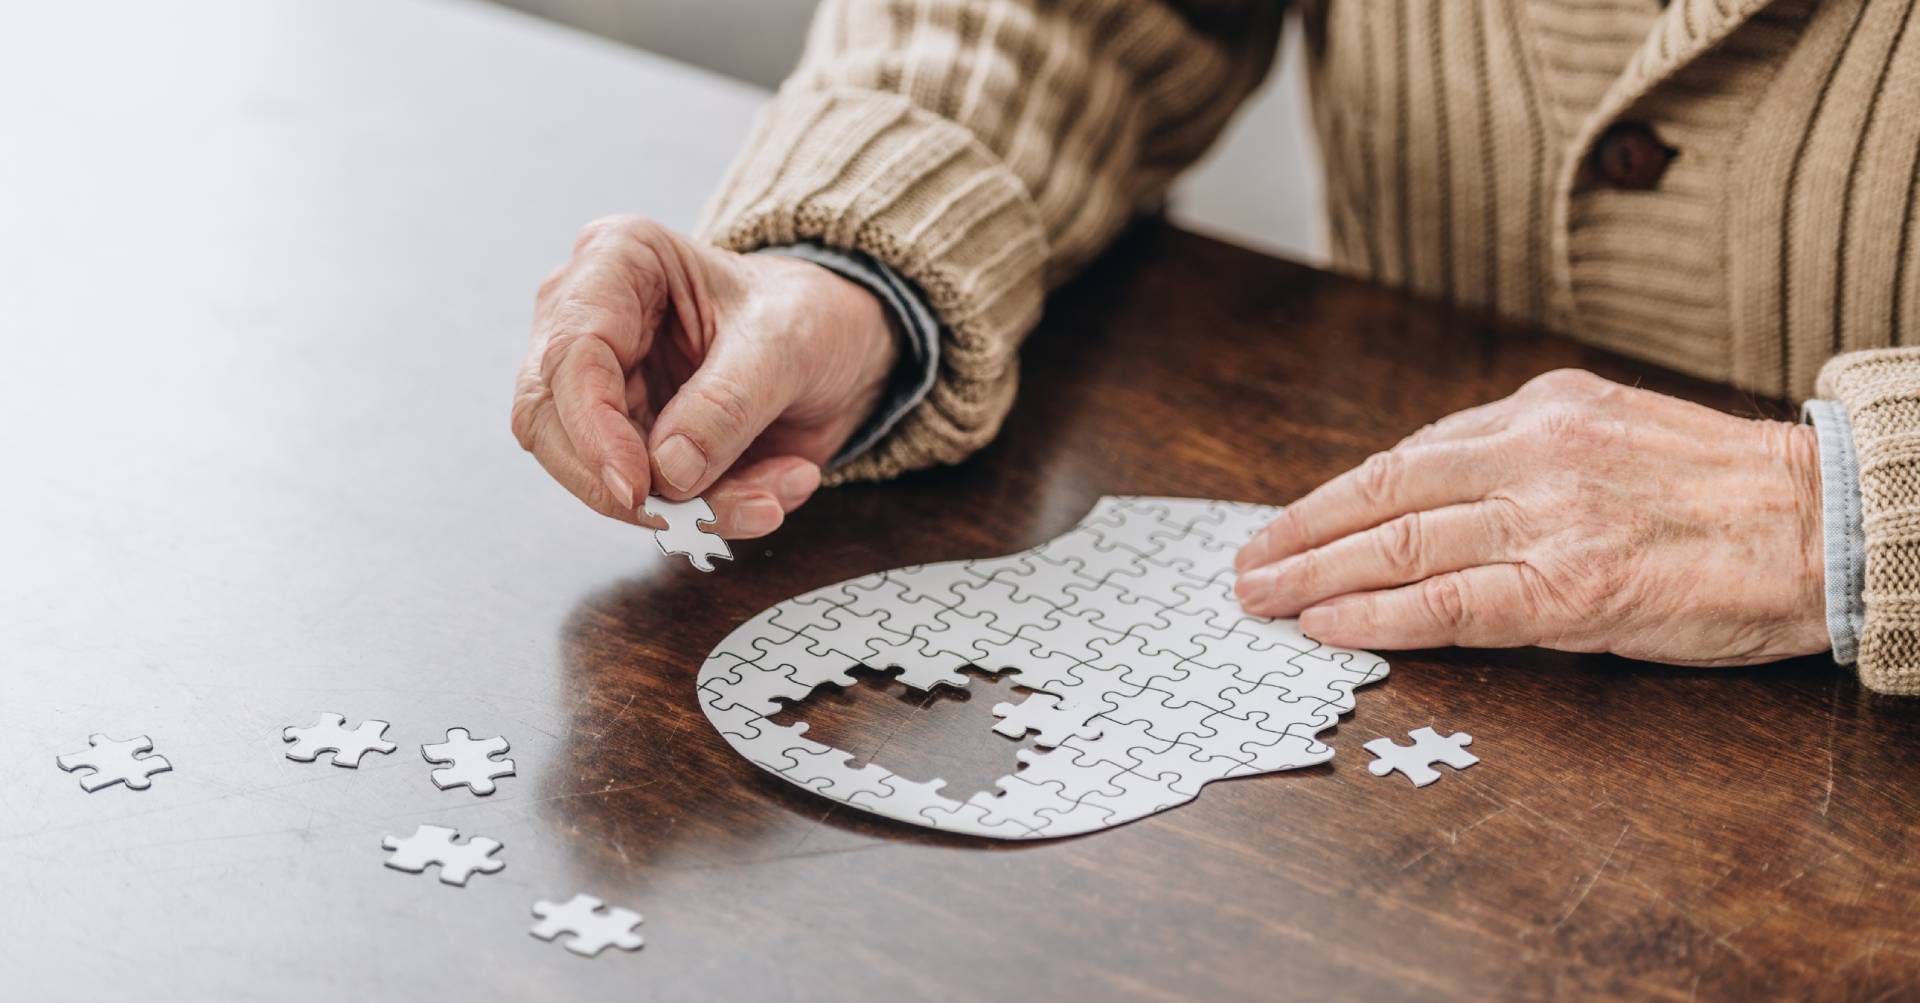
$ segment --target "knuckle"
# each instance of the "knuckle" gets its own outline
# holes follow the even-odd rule
[[[1449,573],[1424,580],[1419,587],[1419,596],[1426,614],[1432,622],[1449,628],[1459,628],[1467,623],[1469,614],[1465,587],[1457,574]]]
[[[1491,495],[1483,500],[1482,507],[1488,537],[1503,550],[1514,550],[1530,535],[1527,515],[1520,503],[1509,495]]]
[[[1302,518],[1294,507],[1287,507],[1262,531],[1265,546],[1264,553],[1271,555],[1286,553],[1298,546],[1300,541],[1305,541],[1307,528],[1303,523]]]
[[[688,389],[698,401],[702,403],[713,417],[712,424],[723,434],[736,434],[746,429],[751,419],[751,408],[748,402],[748,392],[745,387],[730,379],[716,378],[701,383]]]
[[[515,398],[511,411],[510,425],[515,438],[523,450],[535,453],[538,440],[538,415],[542,397],[522,395]]]
[[[1403,461],[1398,453],[1391,451],[1372,454],[1361,464],[1356,477],[1356,488],[1362,500],[1369,505],[1381,505],[1390,501],[1398,487]]]
[[[1395,449],[1420,444],[1428,440],[1436,434],[1439,426],[1439,422],[1429,422],[1403,438],[1396,446]]]
[[[1602,380],[1588,371],[1572,368],[1563,368],[1547,372],[1533,378],[1523,385],[1522,391],[1535,395],[1563,398],[1576,398],[1589,395]]]
[[[647,221],[642,217],[631,214],[614,214],[594,219],[582,226],[576,237],[575,248],[576,253],[589,247],[634,235]]]
[[[1380,557],[1391,570],[1402,572],[1412,572],[1423,564],[1422,516],[1415,512],[1394,519],[1382,525],[1376,536]]]
[[[1296,591],[1312,592],[1317,589],[1324,573],[1324,559],[1319,549],[1304,551],[1290,559],[1287,572],[1290,588]]]
[[[1548,449],[1556,453],[1580,453],[1597,446],[1604,438],[1604,431],[1591,413],[1579,407],[1556,407],[1541,411],[1535,427],[1536,436]]]
[[[541,351],[537,372],[550,385],[580,335],[576,332],[563,330],[555,331]]]

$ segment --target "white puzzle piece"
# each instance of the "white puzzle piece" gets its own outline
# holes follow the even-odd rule
[[[144,735],[125,740],[115,740],[104,734],[89,735],[89,749],[83,752],[57,756],[56,763],[64,772],[80,772],[79,783],[88,794],[117,783],[135,791],[150,788],[152,775],[172,770],[168,760],[158,755],[142,755],[153,750],[153,741]]]
[[[306,727],[286,726],[282,732],[283,741],[291,744],[286,753],[288,759],[301,762],[315,762],[322,753],[332,752],[331,762],[338,767],[357,768],[366,752],[389,754],[397,750],[397,745],[382,739],[389,723],[378,720],[366,720],[351,729],[345,728],[345,717],[336,713],[323,713],[317,724]]]
[[[1364,748],[1377,757],[1369,766],[1370,773],[1384,777],[1397,770],[1407,777],[1415,787],[1423,787],[1440,779],[1439,772],[1431,768],[1433,763],[1443,763],[1457,770],[1478,764],[1478,757],[1463,748],[1474,740],[1471,735],[1461,732],[1442,737],[1429,726],[1409,731],[1413,746],[1401,746],[1389,738],[1378,738],[1365,743]]]
[[[1300,634],[1294,622],[1248,617],[1233,596],[1232,558],[1238,547],[1279,513],[1279,508],[1221,501],[1133,497],[1102,499],[1077,527],[1041,546],[1012,556],[902,568],[844,582],[785,601],[739,626],[714,649],[699,672],[700,703],[733,748],[759,767],[843,803],[901,821],[963,833],[1014,839],[1047,838],[1102,829],[1191,801],[1209,781],[1320,764],[1334,753],[1316,737],[1354,707],[1354,689],[1387,676],[1387,664],[1374,654],[1322,646]],[[850,668],[898,669],[897,680],[912,688],[968,685],[962,666],[1018,670],[1013,682],[1033,692],[1019,704],[996,705],[996,731],[1013,738],[1037,731],[1036,745],[990,792],[947,792],[941,779],[904,779],[877,763],[850,770],[848,753],[805,737],[806,724],[778,725],[768,718],[823,685],[851,686]]]
[[[413,834],[405,838],[388,835],[383,840],[382,846],[393,853],[384,863],[390,868],[416,874],[423,873],[428,866],[438,865],[440,882],[463,887],[472,874],[497,872],[505,867],[505,862],[492,856],[503,847],[498,841],[482,836],[475,836],[463,842],[458,841],[458,830],[441,826],[418,825]]]
[[[422,745],[422,757],[429,763],[443,765],[440,769],[433,770],[429,778],[442,791],[465,785],[477,796],[491,795],[496,790],[495,779],[515,775],[514,760],[492,758],[506,754],[510,747],[508,740],[498,736],[482,740],[474,739],[465,728],[449,728],[444,742]]]
[[[529,931],[532,936],[549,942],[563,934],[571,935],[563,945],[569,952],[590,958],[609,946],[628,951],[638,950],[643,944],[643,938],[633,930],[643,921],[641,915],[629,909],[606,906],[600,899],[586,894],[577,894],[565,903],[557,904],[547,901],[537,901],[531,910],[540,919]]]
[[[653,531],[656,542],[665,556],[684,555],[695,568],[703,572],[714,571],[710,558],[734,559],[724,538],[703,528],[716,520],[710,505],[703,498],[697,497],[679,503],[655,496],[648,496],[643,503],[644,512],[667,522],[667,529]]]

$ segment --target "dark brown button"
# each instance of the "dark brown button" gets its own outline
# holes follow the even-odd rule
[[[1663,144],[1648,125],[1640,122],[1623,122],[1611,126],[1596,143],[1592,157],[1593,166],[1598,175],[1609,184],[1622,189],[1645,190],[1655,187],[1677,151]]]

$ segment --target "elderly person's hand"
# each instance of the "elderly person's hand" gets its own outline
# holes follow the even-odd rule
[[[899,349],[888,310],[871,292],[824,268],[787,257],[738,254],[698,243],[639,217],[614,217],[591,223],[581,231],[570,261],[550,275],[538,291],[531,347],[518,377],[511,414],[514,434],[554,478],[593,509],[612,517],[658,528],[658,522],[635,510],[650,492],[678,501],[703,494],[715,510],[718,533],[740,539],[769,533],[818,487],[822,467],[877,406]]]
[[[1302,632],[1327,644],[1365,648],[1542,646],[1696,665],[1748,664],[1827,649],[1818,451],[1811,428],[1786,423],[1742,419],[1575,370],[1537,377],[1507,399],[1446,417],[1299,500],[1249,542],[1237,556],[1237,593],[1248,613],[1299,618]]]

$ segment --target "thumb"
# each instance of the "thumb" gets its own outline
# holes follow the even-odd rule
[[[722,339],[715,343],[714,350],[664,404],[650,434],[650,451],[661,492],[682,499],[705,492],[788,406],[793,398],[792,379],[752,340]]]

